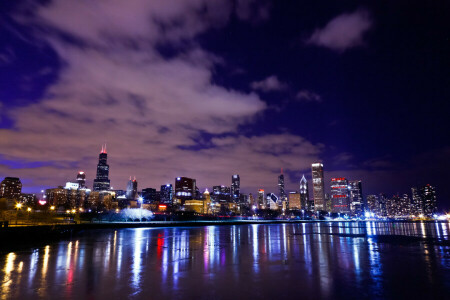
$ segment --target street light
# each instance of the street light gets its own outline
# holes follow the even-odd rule
[[[22,205],[21,203],[17,203],[15,207],[18,209],[21,209]]]
[[[28,207],[27,210],[29,212],[31,212],[32,208],[31,210],[31,207]]]
[[[53,210],[51,211],[55,210],[55,206],[50,206],[50,210]]]

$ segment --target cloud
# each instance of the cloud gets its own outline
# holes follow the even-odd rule
[[[268,19],[270,14],[270,5],[267,1],[247,0],[236,0],[236,15],[242,20],[247,20],[256,23],[263,21]]]
[[[260,90],[264,92],[277,91],[287,90],[288,86],[286,83],[280,81],[275,75],[271,75],[263,80],[259,81],[252,82],[250,85],[252,89],[256,90]]]
[[[308,90],[300,90],[296,95],[296,99],[307,102],[322,102],[322,97],[316,93],[313,92]]]
[[[363,35],[371,28],[373,24],[368,11],[360,9],[352,13],[348,13],[340,15],[331,20],[324,28],[315,30],[311,37],[308,39],[307,43],[310,44],[328,48],[339,52],[343,52],[346,50],[363,44]]]
[[[224,25],[233,11],[227,1],[190,0],[186,1],[116,1],[112,4],[101,1],[56,1],[34,7],[31,11],[18,11],[14,17],[17,21],[28,26],[39,43],[45,42],[57,55],[62,67],[51,71],[58,74],[56,81],[49,86],[39,102],[8,109],[8,116],[14,123],[12,128],[0,129],[0,156],[8,162],[43,162],[39,167],[24,166],[13,168],[8,164],[0,164],[0,174],[6,176],[19,176],[34,186],[55,186],[74,179],[79,170],[86,171],[88,182],[93,179],[101,144],[107,142],[112,186],[123,189],[129,175],[137,175],[139,188],[158,187],[181,175],[197,178],[200,187],[209,187],[216,184],[229,184],[231,174],[240,173],[244,188],[255,188],[267,183],[276,188],[276,175],[280,167],[296,169],[307,168],[310,161],[317,159],[322,146],[312,144],[301,137],[287,134],[248,136],[240,134],[242,128],[248,126],[268,108],[257,94],[225,88],[212,82],[212,75],[216,65],[224,59],[202,49],[196,42],[195,36],[211,28]],[[161,43],[170,44],[176,52],[169,59],[156,50]]]

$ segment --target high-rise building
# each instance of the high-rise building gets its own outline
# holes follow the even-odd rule
[[[80,189],[83,189],[87,186],[85,184],[86,180],[85,173],[82,171],[80,171],[77,175],[77,182],[79,186]]]
[[[278,177],[278,184],[279,196],[281,200],[282,201],[286,201],[287,197],[285,191],[285,183],[284,178],[283,169],[281,169],[281,173]]]
[[[232,175],[231,194],[232,200],[235,202],[239,202],[240,196],[240,178],[238,174],[234,174],[236,175]]]
[[[135,177],[134,178],[132,181],[131,177],[130,175],[130,178],[127,184],[127,187],[126,196],[128,200],[136,200],[137,196],[137,193],[138,183]]]
[[[219,185],[221,186],[213,186],[213,194],[210,196],[212,197],[214,201],[223,203],[228,202],[232,199],[231,196],[231,188],[223,185]]]
[[[332,207],[331,209],[333,213],[340,213],[349,214],[350,212],[349,189],[348,182],[346,178],[331,178],[331,195]]]
[[[0,198],[15,199],[18,201],[20,197],[22,189],[22,184],[19,178],[13,177],[5,177],[3,181],[1,182],[0,187]]]
[[[311,210],[309,196],[308,183],[304,175],[304,173],[300,181],[300,187],[299,192],[300,196],[301,208],[307,210]],[[292,206],[291,204],[290,207]]]
[[[168,204],[172,204],[173,194],[172,184],[167,184],[165,185],[161,185],[160,192],[160,199],[161,203]]]
[[[152,188],[144,188],[146,189],[142,189],[141,195],[142,199],[142,202],[145,204],[150,204],[156,201],[157,201],[157,193],[156,189]],[[137,186],[136,187],[137,189]]]
[[[289,209],[296,209],[301,210],[299,209],[304,209],[304,206],[302,206],[302,194],[298,192],[290,192],[289,195]]]
[[[266,197],[266,208],[273,210],[278,210],[279,206],[278,204],[279,198],[273,193],[268,193]]]
[[[195,197],[196,189],[196,180],[191,178],[183,177],[177,177],[175,180],[175,197],[180,200],[181,200],[183,205],[185,200],[191,200]]]
[[[387,217],[387,198],[385,194],[381,193],[379,195],[378,201],[379,199],[379,217]]]
[[[423,209],[422,205],[423,203],[421,195],[421,190],[417,187],[412,187],[411,189],[412,195],[412,199],[411,206],[410,211],[411,209],[411,214],[414,215],[418,216],[421,214],[423,214]]]
[[[436,198],[436,194],[435,187],[434,187],[429,184],[427,184],[421,188],[420,192],[422,199],[423,214],[426,216],[431,216],[437,212],[437,207],[436,202],[437,202]]]
[[[109,166],[107,163],[107,156],[106,145],[102,147],[101,152],[99,155],[99,162],[97,166],[97,172],[95,180],[94,178],[93,190],[96,191],[105,191],[110,190],[109,170]]]
[[[323,164],[321,163],[313,163],[312,166],[312,174],[313,188],[314,204],[314,208],[316,211],[320,211],[325,210],[325,196],[324,181]]]
[[[350,180],[348,183],[350,202],[350,209],[352,214],[358,216],[359,216],[363,215],[365,207],[363,200],[362,191],[362,185],[360,180]]]
[[[378,216],[380,211],[379,206],[379,201],[377,196],[375,195],[368,195],[366,199],[367,204],[366,211],[373,213]]]
[[[266,208],[266,204],[264,198],[264,191],[263,189],[259,189],[258,192],[258,209],[264,209]]]

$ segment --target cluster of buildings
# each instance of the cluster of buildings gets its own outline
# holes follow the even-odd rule
[[[412,188],[411,198],[406,194],[387,198],[384,194],[363,196],[361,180],[349,180],[345,177],[331,178],[330,185],[330,193],[325,193],[324,167],[322,163],[313,163],[311,167],[312,175],[312,197],[310,197],[309,185],[305,175],[299,180],[299,190],[287,193],[285,189],[285,180],[282,168],[278,180],[278,193],[267,193],[261,188],[255,195],[242,193],[239,174],[231,175],[231,186],[218,185],[212,187],[211,191],[200,192],[195,179],[186,177],[177,177],[173,184],[162,184],[159,190],[152,188],[144,188],[139,192],[137,178],[129,179],[126,190],[112,189],[110,184],[106,145],[101,150],[92,190],[86,186],[86,174],[80,171],[73,182],[67,182],[65,186],[44,190],[40,198],[33,194],[25,194],[21,192],[22,185],[19,178],[7,177],[0,184],[0,208],[11,209],[17,202],[32,207],[50,207],[58,211],[78,210],[102,211],[106,210],[141,207],[155,211],[189,211],[201,214],[225,214],[252,215],[267,211],[276,211],[283,214],[299,212],[311,216],[328,215],[354,217],[405,218],[413,216],[432,216],[437,212],[435,187],[429,185]]]

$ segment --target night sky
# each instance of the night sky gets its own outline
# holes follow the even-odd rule
[[[136,176],[140,189],[173,182],[176,176],[194,177],[201,190],[220,184],[231,185],[231,174],[240,174],[243,193],[255,193],[259,187],[275,193],[280,167],[285,171],[287,191],[297,190],[302,173],[310,180],[312,161],[324,162],[326,186],[334,176],[363,180],[363,195],[383,193],[388,195],[410,193],[411,186],[429,184],[436,186],[439,209],[450,209],[450,189],[448,185],[450,165],[449,103],[450,75],[450,9],[448,1],[316,1],[193,0],[2,1],[0,5],[0,177],[16,176],[21,178],[26,193],[74,181],[78,170],[86,171],[88,183],[92,185],[101,144],[107,143],[111,183],[114,188],[124,188],[129,176]]]

